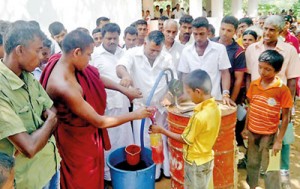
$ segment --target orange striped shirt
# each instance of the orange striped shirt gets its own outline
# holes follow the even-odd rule
[[[248,128],[251,132],[259,134],[272,134],[277,132],[280,119],[280,114],[281,108],[292,108],[293,104],[292,96],[287,86],[283,84],[283,82],[280,78],[276,77],[276,81],[273,85],[268,87],[264,89],[261,85],[261,78],[250,83],[250,87],[247,93],[247,96],[250,100],[250,109],[248,117]]]

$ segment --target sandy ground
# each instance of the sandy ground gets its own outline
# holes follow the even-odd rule
[[[295,117],[294,118],[295,122],[294,126],[295,130],[295,142],[291,145],[290,164],[290,179],[289,177],[291,189],[300,189],[300,100],[297,100],[296,113]],[[248,186],[245,180],[246,178],[246,170],[244,169],[239,169],[238,172],[238,184],[237,188],[240,189],[246,189],[249,187]],[[170,187],[170,180],[168,179],[163,178],[161,181],[156,183],[156,189],[169,189]],[[264,184],[263,179],[260,179],[260,187],[264,189]]]

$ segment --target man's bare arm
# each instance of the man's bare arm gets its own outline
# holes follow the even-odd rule
[[[124,123],[132,120],[141,119],[147,117],[151,115],[151,110],[144,107],[139,109],[136,111],[129,113],[112,117],[108,116],[102,116],[97,113],[90,104],[87,103],[83,98],[79,90],[72,86],[66,86],[64,87],[60,87],[56,92],[54,95],[59,99],[63,101],[70,109],[76,115],[90,123],[92,125],[98,128],[105,128],[114,127],[120,125]]]
[[[133,88],[130,87],[130,88],[125,87],[120,84],[115,82],[110,79],[105,77],[101,77],[101,79],[103,82],[106,88],[118,91],[122,93],[126,96],[127,96],[130,101],[131,101],[136,98],[141,98],[143,97],[142,94],[139,89]]]
[[[240,71],[236,71],[234,72],[235,80],[234,85],[232,91],[231,98],[233,101],[237,101],[236,100],[240,92],[241,87],[244,77],[244,72]]]
[[[8,137],[9,140],[13,143],[17,150],[29,158],[33,158],[47,143],[48,140],[52,133],[55,128],[57,121],[56,114],[51,110],[46,110],[43,114],[46,119],[42,127],[41,127],[35,131],[33,133],[29,134],[26,132],[19,133]]]
[[[119,65],[116,67],[116,71],[117,75],[121,80],[120,84],[125,87],[133,86],[133,81],[125,66],[121,65]]]

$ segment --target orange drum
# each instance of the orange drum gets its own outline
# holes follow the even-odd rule
[[[235,136],[236,112],[236,108],[226,106],[219,104],[222,111],[222,120],[219,135],[217,139],[213,149],[215,153],[214,166],[213,174],[214,188],[217,189],[225,189],[234,188],[235,156],[234,150]],[[182,148],[183,146],[182,144],[174,140],[169,138],[168,141],[170,153],[170,162],[171,184],[171,189],[184,189],[184,164]],[[180,113],[179,109],[171,106],[168,110],[168,116],[169,130],[176,133],[181,134],[187,125],[192,112],[184,114]]]

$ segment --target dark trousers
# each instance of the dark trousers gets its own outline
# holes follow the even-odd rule
[[[266,135],[256,134],[249,131],[248,140],[248,149],[247,154],[248,158],[247,171],[248,176],[247,181],[251,189],[255,188],[258,184],[259,177],[260,173],[260,168],[262,168],[265,173],[264,175],[265,187],[267,189],[279,189],[281,188],[280,179],[280,172],[278,171],[272,171],[266,172],[269,162],[269,149],[272,149],[275,137],[276,134]]]

